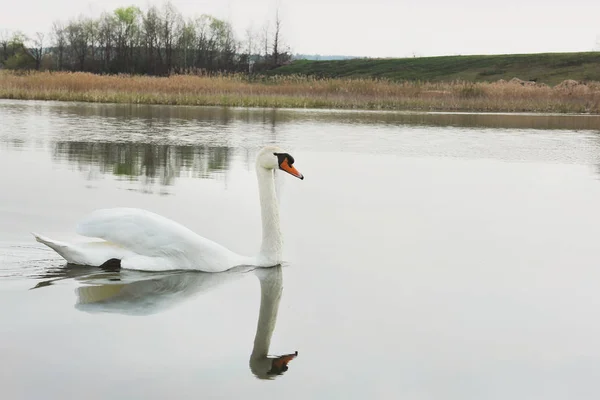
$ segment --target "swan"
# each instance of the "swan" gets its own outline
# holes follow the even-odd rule
[[[282,263],[282,236],[280,228],[280,219],[274,179],[274,170],[278,169],[302,180],[304,176],[293,166],[294,158],[288,153],[277,146],[265,146],[257,155],[255,164],[260,202],[262,223],[262,242],[258,256],[248,257],[236,254],[222,245],[200,236],[184,226],[174,221],[146,210],[134,208],[113,208],[96,210],[79,222],[75,232],[83,236],[100,239],[100,241],[77,243],[68,243],[52,239],[33,232],[35,239],[54,250],[70,264],[90,266],[106,266],[145,271],[196,270],[207,272],[221,272],[240,265],[250,265],[260,267],[269,267]]]
[[[275,327],[282,293],[283,271],[281,265],[267,268],[258,268],[238,267],[219,273],[207,273],[192,271],[169,271],[158,273],[154,272],[97,270],[74,266],[63,267],[48,274],[49,280],[38,283],[33,289],[48,286],[59,280],[73,278],[83,283],[76,291],[77,301],[74,307],[82,312],[93,313],[114,313],[124,315],[146,316],[156,314],[171,308],[194,296],[207,293],[221,286],[242,278],[250,271],[259,279],[261,294],[260,306],[253,346],[249,359],[249,367],[254,376],[261,379],[272,379],[288,370],[288,363],[298,356],[298,352],[276,356],[269,356],[270,343]]]

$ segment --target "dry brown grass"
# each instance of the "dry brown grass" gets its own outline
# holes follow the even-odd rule
[[[17,73],[0,70],[0,98],[130,103],[267,107],[370,109],[453,111],[600,113],[600,83],[579,84],[567,81],[553,88],[546,85],[523,84],[516,81],[489,83],[452,82],[444,83],[399,82],[365,79],[321,79],[293,76],[263,78],[251,81],[244,75],[219,76],[215,77],[184,75],[161,77],[118,75],[96,75],[88,73],[44,72]]]

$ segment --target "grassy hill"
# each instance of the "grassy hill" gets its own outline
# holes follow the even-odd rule
[[[533,80],[551,85],[555,85],[567,79],[582,81],[600,81],[600,52],[582,52],[580,53],[558,53],[494,55],[449,56],[394,59],[362,59],[323,61],[298,60],[289,65],[274,69],[269,73],[275,75],[286,75],[295,74],[325,77],[387,78],[396,81],[443,81],[462,80],[474,82],[505,80],[509,80],[515,77],[524,80]]]

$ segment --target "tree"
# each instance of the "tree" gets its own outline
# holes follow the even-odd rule
[[[179,56],[176,62],[179,66],[185,70],[189,67],[193,66],[194,60],[194,54],[196,35],[194,26],[194,22],[190,20],[191,21],[185,22],[184,21],[181,33],[178,39],[177,47],[179,50]]]
[[[253,72],[251,67],[256,61],[256,69],[276,66],[285,62],[287,56],[282,38],[282,24],[278,8],[276,12],[274,24],[271,20],[258,29],[248,28],[241,42],[235,35],[232,25],[227,21],[208,15],[186,20],[171,3],[167,2],[161,7],[150,6],[145,12],[134,6],[118,8],[111,12],[105,12],[96,18],[79,17],[65,22],[55,21],[49,36],[39,32],[30,40],[20,33],[0,32],[0,62],[7,68],[55,68],[59,70],[86,71],[97,73],[142,73],[158,75],[167,75],[172,72],[189,72],[199,70],[209,72],[218,71],[227,72],[244,71]]]
[[[274,66],[277,66],[279,61],[280,45],[280,37],[281,21],[279,13],[279,9],[278,7],[276,11],[275,22],[275,31],[273,41],[273,55],[272,53],[273,62]]]
[[[45,53],[43,45],[44,39],[44,34],[40,32],[36,32],[35,38],[33,40],[32,38],[33,46],[27,48],[28,52],[35,61],[35,67],[38,71],[40,68],[42,58]]]
[[[98,40],[98,47],[100,54],[100,70],[106,72],[110,70],[110,63],[113,58],[114,34],[116,22],[114,14],[103,13],[98,22],[97,32]]]
[[[237,42],[234,37],[233,30],[231,26],[228,22],[214,18],[211,23],[211,27],[216,43],[218,66],[217,64],[218,69],[230,70],[234,70],[234,58],[237,48]]]
[[[162,59],[160,51],[159,32],[162,26],[158,11],[155,6],[151,6],[142,18],[142,31],[143,41],[148,61],[148,66],[150,70],[146,71],[147,73],[158,74],[159,66],[162,65]],[[156,60],[156,56],[158,56],[158,60]]]
[[[11,56],[15,56],[19,52],[21,52],[25,50],[25,43],[27,39],[26,35],[19,31],[15,32],[14,32],[9,42],[9,49],[11,49]]]
[[[263,26],[261,34],[261,42],[264,53],[263,52],[265,62],[267,61],[269,53],[269,22],[267,21]]]
[[[9,30],[4,30],[0,31],[0,59],[5,62],[8,58],[8,48],[10,40],[10,35],[8,31]]]
[[[70,21],[66,27],[66,33],[67,45],[70,52],[71,64],[71,68],[82,71],[85,71],[85,62],[88,51],[88,32],[85,28],[85,21],[81,18]]]
[[[6,47],[5,54],[5,60],[3,63],[6,68],[13,69],[29,69],[36,65],[31,55],[27,50],[25,43],[28,39],[22,32],[17,31],[13,33],[8,40],[4,39],[3,40],[2,48]]]
[[[67,40],[66,39],[66,34],[64,26],[61,23],[55,22],[52,29],[52,34],[54,39],[55,45],[56,50],[58,55],[57,60],[57,69],[62,70],[64,66],[64,56],[66,45]]]
[[[131,6],[126,8],[117,8],[114,12],[115,17],[116,49],[117,57],[121,65],[121,70],[129,72],[135,72],[135,67],[133,64],[133,51],[136,44],[139,30],[138,27],[138,21],[141,11],[138,7]]]
[[[85,31],[85,34],[88,40],[88,54],[90,62],[90,67],[93,71],[97,70],[96,65],[96,55],[98,47],[99,37],[99,26],[100,20],[95,20],[90,18],[83,21],[83,27]]]
[[[291,52],[288,45],[287,46],[282,43],[281,27],[282,21],[280,15],[279,9],[277,7],[275,17],[275,29],[273,38],[272,59],[272,66],[275,67],[282,65],[291,59]],[[283,50],[285,47],[285,51]]]
[[[165,4],[163,9],[162,24],[159,35],[165,50],[165,65],[167,75],[173,67],[173,44],[177,42],[178,38],[181,33],[182,17],[171,3],[169,2]]]
[[[245,34],[246,34],[245,39],[245,48],[244,50],[246,59],[245,62],[247,64],[248,70],[247,68],[248,73],[252,73],[255,60],[254,61],[254,56],[257,52],[256,46],[257,42],[257,34],[251,26],[246,29]]]

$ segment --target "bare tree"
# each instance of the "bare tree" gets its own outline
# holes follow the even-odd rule
[[[77,65],[75,69],[82,71],[85,71],[85,62],[87,58],[89,41],[88,32],[85,28],[85,20],[81,17],[77,20],[70,21],[66,28],[66,36],[69,49]]]
[[[272,67],[276,67],[282,65],[291,59],[291,50],[288,45],[284,43],[282,32],[282,20],[279,7],[277,7],[275,14],[275,20],[274,22],[275,26],[273,38],[272,54],[271,56],[272,58],[271,63]]]
[[[98,38],[98,46],[100,54],[100,67],[104,72],[109,70],[110,63],[113,57],[114,40],[115,20],[116,17],[112,14],[107,13],[103,13],[98,22],[98,30],[97,34]]]
[[[279,65],[280,43],[280,37],[281,21],[279,12],[279,8],[276,9],[275,24],[275,29],[273,41],[273,51],[272,55],[274,67],[275,66]]]
[[[0,46],[2,50],[2,60],[5,61],[8,59],[8,48],[11,36],[8,30],[4,30],[0,31]]]
[[[159,32],[161,28],[161,23],[159,13],[155,6],[151,6],[143,17],[142,20],[142,29],[144,40],[144,44],[148,60],[148,73],[157,74],[159,69],[159,65],[162,64],[162,58],[160,50],[160,45]],[[158,56],[158,60],[156,60],[156,56]]]
[[[245,41],[245,47],[244,51],[246,54],[248,70],[249,73],[252,73],[254,61],[254,56],[257,52],[256,47],[257,40],[256,39],[256,33],[251,26],[246,29],[245,34],[246,34]]]
[[[222,29],[220,33],[221,37],[220,40],[220,66],[219,68],[227,70],[234,70],[234,59],[239,47],[237,40],[235,39],[232,26],[228,22],[222,21]]]
[[[177,45],[179,51],[178,58],[178,62],[179,66],[185,70],[189,67],[193,65],[194,59],[193,51],[195,47],[196,35],[195,28],[193,19],[188,21],[189,22],[184,22],[179,39]]]
[[[173,3],[167,2],[163,8],[162,25],[160,32],[161,40],[165,50],[166,71],[167,75],[171,70],[173,66],[173,60],[174,44],[177,42],[182,30],[182,25],[183,19],[179,13],[172,4]]]
[[[28,52],[35,61],[35,66],[36,70],[40,70],[41,61],[44,54],[43,41],[44,43],[44,34],[40,32],[36,32],[35,37],[32,41],[34,45],[28,48]]]
[[[261,33],[261,45],[265,62],[268,58],[269,52],[269,23],[268,21],[263,25]]]
[[[99,40],[99,29],[100,21],[89,18],[84,21],[84,27],[88,41],[89,58],[92,62],[92,68],[95,69],[96,67],[96,56]]]
[[[52,29],[52,34],[54,41],[54,45],[56,49],[57,53],[57,66],[56,64],[57,69],[62,70],[64,66],[64,56],[66,44],[66,33],[63,25],[58,22],[54,22]]]
[[[255,53],[256,49],[255,50],[256,44],[256,34],[252,26],[249,26],[245,31],[245,39],[244,46],[245,44],[244,50],[246,54],[251,55]]]
[[[210,31],[210,22],[213,18],[207,15],[203,15],[195,20],[196,49],[196,55],[195,66],[201,68],[206,69],[210,66],[210,62],[212,43],[212,39]]]

